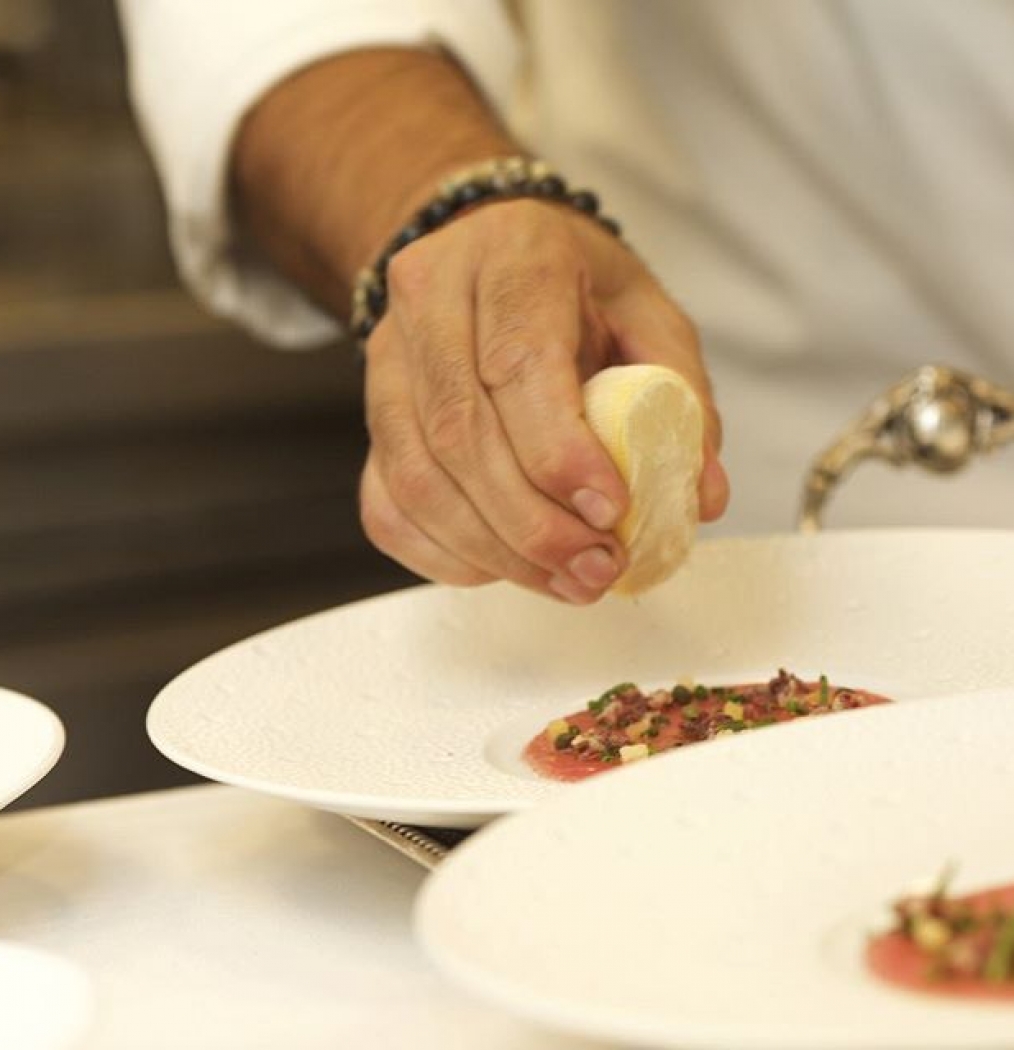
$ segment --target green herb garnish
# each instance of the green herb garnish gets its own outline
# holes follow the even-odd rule
[[[556,736],[553,742],[555,750],[566,750],[572,743],[581,730],[576,726],[571,726],[568,730]]]
[[[748,728],[747,722],[732,719],[728,719],[723,721],[719,728],[723,730],[727,730],[738,733]]]
[[[622,682],[608,689],[596,699],[589,701],[587,706],[589,711],[597,715],[614,699],[619,695],[631,689],[637,689],[636,684],[629,682]]]
[[[829,685],[827,676],[822,674],[819,680],[819,702],[822,706],[826,706],[830,703]]]

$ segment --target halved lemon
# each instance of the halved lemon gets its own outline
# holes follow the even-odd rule
[[[698,481],[702,465],[703,413],[697,396],[687,382],[671,369],[654,365],[626,365],[606,369],[593,376],[584,386],[585,419],[613,459],[630,492],[630,508],[615,532],[628,553],[629,567],[611,588],[617,594],[635,595],[666,580],[683,563],[693,542],[698,520]]]

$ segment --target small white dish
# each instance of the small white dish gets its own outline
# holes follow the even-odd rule
[[[426,882],[416,908],[416,931],[428,954],[451,979],[507,1010],[564,1031],[637,1047],[685,1050],[995,1050],[1014,1046],[1014,1002],[959,1001],[895,989],[867,973],[862,959],[867,938],[888,905],[917,879],[934,878],[949,862],[958,864],[957,892],[1014,882],[1014,689],[872,708],[837,718],[807,720],[670,754],[576,786],[539,807],[498,822],[457,848]]]
[[[54,766],[62,753],[65,741],[64,729],[58,717],[45,705],[21,694],[0,687],[0,808],[4,807],[26,792]]]
[[[900,700],[1014,683],[1014,531],[895,530],[700,542],[685,567],[670,582],[635,601],[610,598],[591,608],[573,609],[505,584],[473,590],[426,586],[338,608],[248,639],[195,665],[162,690],[147,715],[149,736],[166,757],[205,776],[354,816],[437,826],[470,827],[557,794],[563,785],[534,776],[520,757],[521,748],[550,718],[572,711],[616,682],[632,680],[646,688],[673,683],[688,675],[708,684],[767,679],[781,666],[810,676],[825,672],[838,684],[869,688]]]
[[[68,961],[37,949],[8,942],[0,942],[0,1047],[16,1050],[69,1050],[80,1045],[91,1023],[94,1007],[92,987],[83,971]]]

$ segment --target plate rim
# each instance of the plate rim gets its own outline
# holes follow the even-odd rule
[[[0,712],[5,704],[11,703],[23,711],[31,711],[39,726],[49,730],[46,749],[38,755],[32,765],[17,778],[5,784],[0,783],[0,811],[27,793],[53,769],[65,751],[67,735],[65,727],[59,716],[45,703],[21,692],[0,686]]]
[[[161,730],[158,723],[170,701],[166,700],[182,677],[199,674],[208,664],[257,643],[354,609],[373,609],[387,604],[422,599],[435,592],[457,590],[444,585],[425,581],[391,591],[318,610],[269,627],[213,651],[180,672],[160,688],[146,710],[145,730],[153,746],[168,760],[204,778],[329,811],[365,819],[455,828],[480,826],[497,817],[524,810],[541,801],[537,798],[506,794],[457,799],[436,796],[393,793],[336,792],[328,787],[292,784],[226,768],[175,745]],[[805,548],[862,542],[897,542],[909,536],[971,541],[978,537],[1001,538],[1014,545],[1014,528],[982,527],[897,526],[891,527],[832,529],[813,534],[788,531],[700,539],[694,547],[713,551],[769,548],[773,545]],[[511,583],[500,581],[481,590],[513,588]]]

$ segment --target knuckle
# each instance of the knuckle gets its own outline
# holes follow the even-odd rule
[[[363,531],[367,538],[376,548],[393,557],[397,557],[404,539],[404,529],[400,518],[394,510],[383,502],[364,492],[360,500],[360,520]]]
[[[440,394],[428,408],[422,424],[427,445],[433,454],[442,461],[458,458],[463,448],[470,446],[476,427],[477,406],[471,397],[459,391]]]
[[[483,346],[478,363],[480,382],[492,392],[521,382],[532,367],[537,366],[545,355],[536,342],[530,341],[523,333],[508,330],[501,331]]]
[[[416,458],[402,457],[396,462],[387,479],[388,489],[394,501],[405,510],[427,506],[434,500],[437,490],[437,475],[432,467]]]
[[[555,442],[540,445],[536,448],[528,451],[523,465],[526,474],[536,487],[550,495],[565,495],[569,494],[572,465],[579,461],[563,442]]]
[[[557,529],[551,515],[535,514],[519,538],[516,550],[525,560],[533,564],[550,566],[562,561],[561,543]]]

